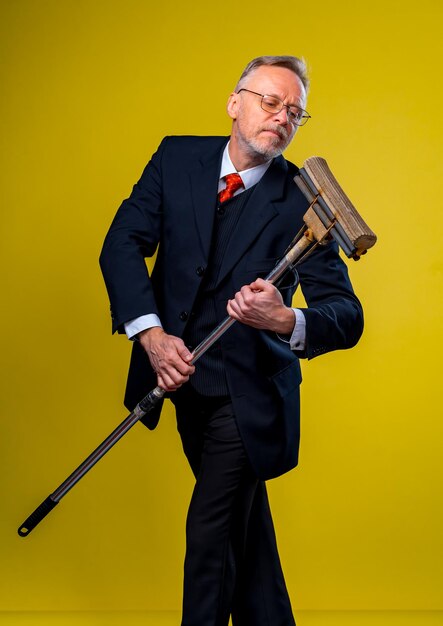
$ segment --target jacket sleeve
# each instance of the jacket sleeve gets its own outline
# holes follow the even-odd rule
[[[299,266],[300,285],[307,304],[307,308],[301,308],[306,320],[306,343],[304,351],[297,352],[297,356],[310,359],[333,350],[351,348],[358,342],[363,330],[363,313],[361,305],[353,290],[348,274],[346,265],[339,256],[338,247],[334,241],[319,247]]]
[[[124,323],[147,313],[159,314],[154,295],[151,281],[146,267],[145,258],[153,256],[161,238],[163,221],[162,200],[162,159],[167,138],[162,142],[145,169],[140,179],[134,187],[129,198],[123,201],[106,236],[100,257],[100,264],[110,301],[112,322],[112,331],[124,332]]]

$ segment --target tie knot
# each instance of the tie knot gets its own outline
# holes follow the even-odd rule
[[[226,183],[226,188],[219,193],[219,201],[222,203],[232,198],[235,192],[242,187],[244,187],[242,179],[238,173],[233,173],[227,175],[223,177]]]

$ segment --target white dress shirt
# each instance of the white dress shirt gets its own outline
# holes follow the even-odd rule
[[[229,156],[229,141],[223,152],[218,189],[218,193],[226,187],[226,183],[223,178],[227,175],[233,173],[237,173],[241,176],[244,187],[237,190],[233,195],[237,195],[248,189],[258,183],[267,170],[271,163],[272,159],[265,163],[246,170],[237,172]],[[129,339],[134,339],[139,332],[155,326],[162,326],[160,319],[156,314],[149,313],[138,317],[124,324],[125,331]],[[305,318],[301,310],[297,309],[293,309],[295,317],[295,325],[291,336],[288,341],[292,350],[303,350],[305,346],[306,325]],[[283,342],[285,340],[280,337]]]

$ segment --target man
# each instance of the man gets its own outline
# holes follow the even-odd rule
[[[293,274],[276,288],[264,280],[301,226],[307,202],[292,180],[298,169],[280,155],[309,116],[305,110],[308,84],[304,62],[294,57],[261,57],[248,64],[226,106],[233,125],[230,137],[166,137],[127,200],[122,203],[107,236],[100,259],[110,298],[114,331],[125,332],[134,342],[125,402],[131,409],[156,383],[171,394],[183,447],[197,481],[188,513],[182,626],[227,626],[231,613],[235,626],[291,626],[295,624],[280,564],[264,481],[288,471],[297,464],[299,435],[299,385],[301,381],[299,357],[312,358],[327,351],[351,347],[359,340],[363,324],[361,307],[354,293],[334,242],[318,248],[299,268],[300,281],[308,306],[301,311],[290,308],[296,282]],[[193,366],[189,347],[194,347],[228,314],[238,322]],[[159,248],[153,274],[149,278],[144,260]],[[147,427],[154,428],[159,418],[158,412],[143,419]]]

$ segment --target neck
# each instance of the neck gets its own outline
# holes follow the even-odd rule
[[[246,146],[242,146],[238,141],[236,136],[232,133],[228,149],[229,151],[229,156],[233,164],[237,171],[243,171],[265,163],[270,160],[268,156],[265,156],[252,151]]]

